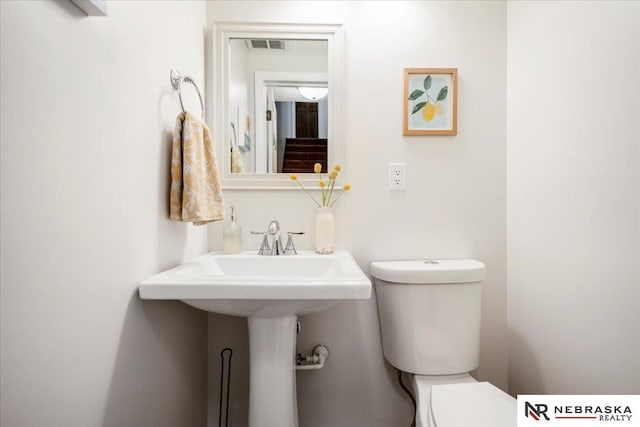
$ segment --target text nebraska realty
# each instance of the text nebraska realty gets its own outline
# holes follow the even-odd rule
[[[630,406],[612,406],[608,405],[604,406],[596,406],[568,405],[566,406],[554,406],[554,412],[557,418],[563,418],[571,416],[596,418],[600,421],[631,421],[632,413]]]

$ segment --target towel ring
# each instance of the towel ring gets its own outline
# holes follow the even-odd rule
[[[186,113],[183,103],[182,96],[182,83],[184,82],[191,83],[195,89],[200,101],[201,109],[201,117],[204,121],[205,110],[203,100],[200,92],[195,82],[192,77],[187,76],[183,76],[178,70],[172,69],[170,73],[170,80],[172,85],[174,89],[178,91],[180,104],[183,112]]]

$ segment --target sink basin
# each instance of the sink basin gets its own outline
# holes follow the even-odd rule
[[[291,256],[261,256],[251,253],[232,255],[209,253],[171,269],[153,276],[140,283],[139,294],[142,299],[159,300],[179,300],[194,307],[210,312],[248,317],[250,353],[250,382],[249,427],[298,427],[295,379],[295,350],[297,316],[317,312],[333,306],[343,300],[369,299],[371,295],[371,282],[347,251],[337,251],[330,255],[321,255],[311,252],[304,252]]]
[[[242,316],[302,315],[317,312],[337,304],[340,300],[367,299],[371,296],[371,282],[361,270],[351,255],[346,251],[338,251],[330,255],[321,255],[311,252],[303,252],[293,256],[262,256],[251,253],[228,255],[217,253],[206,254],[170,270],[155,275],[141,282],[138,293],[142,299],[162,299],[179,300],[202,310],[223,314]]]

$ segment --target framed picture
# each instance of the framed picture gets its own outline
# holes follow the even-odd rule
[[[403,135],[412,136],[437,135],[457,135],[457,68],[405,68],[404,72],[403,115]]]
[[[238,106],[238,118],[237,137],[238,147],[243,151],[251,151],[251,117],[244,106]]]

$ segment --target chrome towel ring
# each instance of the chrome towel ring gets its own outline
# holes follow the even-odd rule
[[[183,103],[182,96],[182,83],[185,82],[192,84],[195,89],[200,101],[201,109],[201,117],[204,121],[205,109],[202,97],[198,87],[192,77],[187,76],[183,76],[178,70],[172,69],[170,73],[170,78],[171,84],[174,89],[178,91],[180,104],[183,112],[186,113]]]

